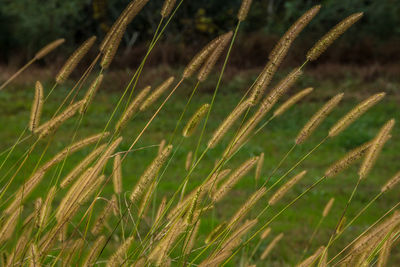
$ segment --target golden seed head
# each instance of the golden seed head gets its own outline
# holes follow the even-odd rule
[[[271,232],[271,228],[269,227],[265,229],[262,233],[260,237],[261,239],[265,239],[270,233]]]
[[[259,157],[256,168],[255,177],[256,181],[257,180],[260,178],[261,174],[264,161],[264,153],[262,152]]]
[[[344,93],[340,93],[327,102],[320,110],[318,110],[306,124],[299,133],[295,141],[298,145],[304,142],[317,128],[325,119],[330,113],[339,103],[343,97]]]
[[[126,109],[126,110],[121,116],[115,127],[116,132],[117,132],[121,131],[132,117],[139,109],[140,106],[145,98],[148,94],[150,92],[151,88],[150,86],[147,86],[137,95],[135,99],[132,100],[132,101]]]
[[[132,192],[130,196],[130,200],[133,202],[137,201],[142,195],[150,183],[155,177],[158,172],[166,161],[172,151],[172,145],[168,145],[160,154],[159,153],[150,165],[149,165],[140,178]]]
[[[268,202],[269,205],[272,206],[276,204],[300,179],[302,179],[307,172],[306,170],[303,171],[296,175],[288,181],[275,192],[271,197]]]
[[[303,98],[309,94],[313,91],[313,88],[310,87],[303,90],[291,97],[278,108],[274,111],[273,116],[276,117],[280,116]]]
[[[93,36],[88,39],[71,55],[63,66],[58,73],[56,77],[56,80],[57,84],[61,84],[65,82],[72,72],[76,67],[81,60],[87,53],[91,47],[92,47],[96,40],[96,36]]]
[[[192,163],[193,153],[192,151],[189,151],[186,158],[185,165],[185,170],[188,171],[189,171]]]
[[[214,50],[220,42],[221,40],[220,36],[218,36],[210,42],[200,51],[196,54],[186,67],[183,72],[183,78],[186,79],[190,77],[195,73]]]
[[[203,82],[208,76],[222,53],[227,46],[232,37],[233,33],[232,31],[229,32],[220,36],[220,41],[217,45],[215,49],[211,52],[209,56],[205,61],[202,67],[199,72],[197,77],[200,82]]]
[[[122,173],[121,156],[122,155],[118,154],[114,157],[113,174],[113,184],[114,192],[119,195],[120,194],[122,193]]]
[[[236,120],[240,118],[240,117],[243,113],[250,106],[250,102],[251,101],[245,100],[236,107],[220,125],[214,133],[212,137],[210,139],[208,143],[208,148],[214,148],[228,131],[232,126]]]
[[[260,157],[252,157],[236,169],[226,180],[219,188],[215,194],[213,196],[213,201],[216,202],[223,198],[233,187],[240,179],[248,173],[257,162],[259,158]]]
[[[373,142],[367,151],[363,162],[358,173],[360,178],[361,179],[365,178],[373,166],[381,150],[388,139],[388,137],[395,123],[395,119],[391,119],[383,126],[375,138]]]
[[[335,26],[318,41],[307,53],[307,60],[312,61],[316,60],[330,45],[350,27],[360,19],[363,15],[362,11],[361,13],[356,13],[346,18],[340,22]]]
[[[190,137],[194,132],[202,119],[207,113],[210,107],[210,105],[208,104],[203,104],[194,114],[190,119],[186,125],[183,130],[183,136],[186,137]]]
[[[328,202],[324,208],[322,215],[324,217],[326,217],[329,213],[332,207],[335,200],[336,199],[332,197]]]
[[[329,137],[333,137],[336,136],[344,130],[352,123],[363,114],[370,108],[379,102],[379,101],[387,94],[383,92],[374,95],[368,98],[359,104],[350,111],[343,117],[333,126],[331,128],[329,131]]]
[[[238,20],[240,21],[244,21],[246,18],[248,14],[249,10],[251,6],[252,0],[242,0],[241,6],[237,15]]]
[[[163,93],[169,89],[172,84],[174,80],[174,78],[175,77],[171,76],[156,88],[153,93],[150,94],[145,101],[141,104],[140,109],[140,111],[143,111],[153,104],[154,102],[158,100]]]
[[[59,46],[65,42],[65,39],[61,38],[63,39],[58,39],[48,44],[41,49],[35,54],[34,58],[37,60],[38,60],[44,57],[55,49]]]
[[[369,141],[365,143],[347,153],[345,156],[334,163],[325,171],[325,176],[328,177],[332,177],[336,175],[350,166],[355,162],[363,157],[373,141]]]
[[[29,125],[29,129],[33,132],[35,131],[39,124],[42,111],[42,109],[44,101],[44,95],[43,88],[42,84],[38,81],[37,80],[35,87],[35,94],[32,106],[30,120]]]
[[[167,18],[169,16],[173,9],[176,2],[176,0],[165,0],[161,11],[161,15],[163,18]]]
[[[397,172],[394,176],[381,187],[381,192],[385,192],[391,189],[395,186],[400,182],[400,172]]]
[[[269,254],[272,250],[283,237],[284,235],[285,234],[281,233],[280,234],[276,236],[266,248],[259,259],[264,260]]]
[[[103,80],[103,74],[100,74],[91,84],[85,95],[83,99],[83,103],[79,110],[80,114],[81,114],[85,113],[93,98],[101,84]]]

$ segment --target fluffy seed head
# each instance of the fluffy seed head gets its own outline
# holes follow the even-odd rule
[[[41,125],[36,129],[36,133],[39,133],[39,139],[43,138],[49,135],[55,131],[61,124],[70,118],[76,113],[83,103],[83,99],[69,106],[61,113],[57,116],[52,119]]]
[[[35,54],[34,58],[37,60],[38,60],[44,57],[55,49],[59,46],[65,42],[65,39],[61,38],[62,39],[58,39],[48,44],[41,49]]]
[[[212,51],[200,70],[197,77],[200,82],[203,82],[208,76],[216,63],[220,56],[227,46],[232,37],[233,33],[232,31],[229,32],[221,36],[220,37],[220,41],[217,45],[213,52]]]
[[[369,141],[352,150],[345,155],[345,156],[334,163],[325,171],[325,176],[328,177],[332,177],[336,175],[346,169],[350,166],[355,162],[363,157],[373,141]]]
[[[271,228],[269,227],[265,229],[262,233],[260,237],[261,239],[265,239],[270,233],[271,232]]]
[[[313,88],[310,87],[303,90],[291,97],[278,108],[274,111],[273,116],[276,117],[280,116],[299,101],[313,91]]]
[[[255,177],[255,178],[257,181],[260,177],[261,176],[262,168],[264,161],[264,153],[261,153],[258,160],[256,168]]]
[[[335,200],[336,199],[332,197],[328,202],[324,208],[322,215],[324,217],[326,217],[329,213],[332,207]]]
[[[250,105],[250,101],[249,100],[245,100],[234,109],[228,116],[220,125],[214,133],[212,137],[210,139],[208,143],[208,148],[214,148],[235,122],[243,113]]]
[[[238,20],[240,21],[244,21],[246,18],[248,14],[249,10],[251,6],[252,0],[242,0],[242,2],[241,6],[237,15]]]
[[[395,119],[391,119],[383,126],[375,138],[368,150],[359,171],[359,175],[360,179],[361,179],[365,178],[373,166],[381,150],[388,139],[388,137],[395,123]]]
[[[37,80],[35,87],[35,94],[34,99],[32,105],[30,120],[29,125],[29,129],[33,132],[35,131],[39,124],[42,111],[42,109],[44,101],[44,95],[43,88],[42,84],[38,81]]]
[[[186,125],[183,130],[183,136],[186,137],[190,137],[194,132],[199,124],[201,120],[207,113],[209,109],[210,105],[208,104],[203,104],[194,114],[190,119]]]
[[[150,106],[169,88],[172,84],[174,80],[174,78],[175,77],[171,76],[155,89],[153,93],[148,96],[148,97],[143,103],[140,107],[140,111],[142,111],[146,109]]]
[[[121,156],[122,155],[118,154],[114,157],[113,174],[113,184],[114,192],[117,194],[121,194],[122,192],[122,175]]]
[[[183,72],[183,78],[186,79],[192,76],[200,67],[203,63],[209,56],[214,50],[220,42],[221,40],[220,36],[209,42],[201,51],[200,51],[196,54],[186,67]]]
[[[86,93],[83,99],[83,103],[79,110],[80,114],[82,114],[86,111],[92,100],[97,91],[101,84],[103,79],[103,74],[100,74],[92,83]]]
[[[135,99],[133,99],[117,123],[114,129],[118,132],[123,129],[126,125],[127,123],[132,117],[139,109],[139,107],[142,103],[144,99],[148,94],[150,92],[151,88],[150,86],[147,86],[137,95]]]
[[[400,172],[398,172],[386,183],[381,188],[381,192],[385,192],[391,189],[395,186],[400,182]]]
[[[251,158],[245,162],[232,173],[227,179],[219,188],[213,197],[214,202],[216,202],[223,198],[233,187],[242,177],[246,175],[257,162],[259,157],[254,157],[252,158]]]
[[[56,77],[56,81],[58,85],[64,83],[69,76],[76,67],[83,57],[84,57],[95,42],[97,37],[93,36],[87,40],[71,55],[63,66],[58,73]]]
[[[169,16],[173,9],[176,2],[176,0],[165,0],[161,11],[161,15],[163,18],[167,18]]]
[[[276,236],[266,248],[259,259],[264,260],[269,254],[272,250],[283,237],[284,235],[285,234],[281,233],[280,234]]]
[[[352,123],[363,114],[370,108],[380,101],[385,95],[386,93],[382,92],[374,95],[368,98],[359,104],[355,107],[343,117],[333,126],[331,128],[329,131],[329,136],[332,137],[336,136],[349,126]]]
[[[296,139],[296,143],[299,144],[303,143],[316,129],[324,120],[330,113],[339,103],[343,97],[344,93],[340,93],[327,102],[320,110],[316,112],[299,133]]]
[[[186,158],[185,165],[185,170],[188,171],[189,171],[192,163],[193,153],[192,151],[189,151]]]
[[[304,170],[305,171],[303,171],[296,175],[287,182],[276,191],[271,197],[268,202],[269,205],[272,206],[276,204],[295,184],[308,172]]]
[[[157,156],[144,172],[140,178],[133,191],[131,194],[130,199],[133,202],[137,201],[141,195],[142,195],[152,179],[155,178],[156,175],[169,156],[172,150],[172,145],[168,145],[162,152],[163,153],[158,154]]]
[[[362,11],[361,13],[356,13],[346,18],[340,22],[335,26],[318,41],[307,53],[307,60],[312,61],[316,60],[332,43],[350,27],[360,19],[363,15]]]

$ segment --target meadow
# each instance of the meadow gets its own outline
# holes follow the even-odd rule
[[[129,16],[129,12],[119,21],[109,42],[102,43],[100,68],[88,68],[93,72],[77,82],[69,76],[74,69],[58,72],[55,86],[52,72],[24,74],[1,91],[1,143],[0,160],[2,223],[0,234],[4,265],[56,266],[60,265],[109,266],[132,265],[188,266],[192,265],[207,266],[227,265],[236,266],[293,266],[305,260],[301,266],[335,266],[347,255],[350,265],[383,264],[390,266],[400,261],[400,255],[394,246],[398,237],[398,214],[375,226],[397,202],[397,187],[376,198],[364,213],[358,214],[379,193],[383,185],[398,172],[399,125],[387,120],[400,117],[397,66],[318,66],[299,63],[300,69],[285,68],[277,71],[266,98],[259,104],[264,93],[258,83],[266,72],[258,69],[250,70],[231,69],[229,65],[216,64],[216,69],[226,70],[225,76],[212,69],[223,50],[232,42],[225,59],[228,63],[230,48],[234,49],[232,33],[221,35],[200,53],[210,50],[197,78],[184,76],[195,67],[177,68],[166,67],[138,69],[143,72],[132,88],[132,100],[129,94],[122,98],[124,88],[135,70],[114,71],[108,69],[120,31]],[[110,130],[108,142],[92,165],[83,167],[71,185],[61,186],[65,177],[100,144],[103,136],[77,152],[68,150],[72,142]],[[118,122],[146,89],[147,84],[156,88],[171,76],[180,77],[183,71],[183,79],[176,79],[174,90],[168,90],[149,106],[131,114],[132,118],[124,124]],[[379,92],[385,92],[386,96],[350,118],[351,122],[339,135],[326,137],[331,128],[359,103]],[[355,164],[351,159],[345,167],[350,167],[333,177],[326,177],[326,169],[348,152],[370,141],[364,157]],[[207,143],[225,118],[238,106],[246,104],[243,116],[236,116],[231,128],[214,148]],[[264,112],[263,108],[273,110],[254,124],[266,126],[251,132],[251,139],[244,142],[237,141],[238,130],[243,130],[254,115]],[[279,66],[298,28],[292,27],[277,46],[270,60]],[[276,118],[271,116],[278,106],[306,87],[314,90]],[[242,172],[218,180],[218,175],[225,168],[234,170],[245,161]],[[67,154],[42,172],[42,167],[67,146]],[[347,254],[341,253],[360,234],[364,243],[358,243]],[[71,114],[61,112],[62,117],[53,117],[59,110],[61,103],[66,104],[65,110],[75,108]],[[315,60],[323,49],[317,49],[308,53],[306,62]],[[331,198],[335,199],[329,213],[322,212]],[[89,81],[100,84],[98,92],[92,91]],[[302,179],[291,184],[286,181],[292,176]],[[292,76],[301,70],[305,71],[301,78]],[[331,99],[339,99],[335,105],[327,106]],[[209,236],[221,224],[220,233]],[[200,107],[211,107],[203,112],[198,113]],[[241,6],[239,21],[244,19]],[[146,1],[132,1],[141,6]],[[187,156],[190,152],[194,155],[190,162]],[[302,128],[312,121],[310,129]],[[303,142],[296,138],[302,132]],[[353,18],[359,19],[362,14],[354,14]],[[267,226],[271,228],[271,233],[264,232]],[[80,116],[73,116],[81,107]],[[54,190],[54,199],[47,201]],[[27,132],[28,124],[34,135]],[[310,19],[306,15],[299,22]],[[370,232],[364,233],[372,225]]]

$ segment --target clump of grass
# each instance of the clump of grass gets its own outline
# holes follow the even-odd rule
[[[380,188],[380,192],[348,223],[345,214],[360,182],[372,169],[384,145],[391,137],[394,120],[390,120],[383,126],[374,139],[357,147],[326,169],[323,176],[310,184],[305,178],[300,187],[302,192],[282,206],[296,191],[292,189],[307,172],[303,170],[286,181],[273,193],[269,193],[327,140],[333,139],[369,109],[382,99],[385,93],[378,93],[361,102],[331,127],[327,136],[270,185],[270,179],[281,173],[283,163],[293,149],[307,140],[341,101],[343,93],[337,94],[315,113],[300,131],[293,146],[268,176],[264,176],[270,167],[264,160],[275,155],[268,150],[254,154],[242,148],[272,120],[281,119],[284,113],[295,106],[314,90],[310,86],[295,94],[273,111],[268,120],[257,128],[264,118],[301,77],[307,62],[316,60],[337,38],[362,17],[362,13],[353,14],[334,27],[308,51],[305,62],[280,81],[264,96],[265,92],[295,39],[322,7],[317,5],[306,12],[289,28],[270,53],[266,65],[252,85],[235,107],[211,135],[206,144],[202,144],[202,137],[207,134],[206,123],[214,118],[211,113],[228,59],[241,23],[245,23],[252,1],[244,0],[238,9],[236,29],[216,37],[197,53],[184,69],[180,80],[173,86],[175,79],[171,76],[151,91],[152,83],[127,102],[124,111],[117,110],[128,89],[133,93],[147,57],[184,1],[166,0],[160,12],[161,19],[148,51],[113,111],[109,120],[101,133],[76,141],[91,105],[95,104],[95,95],[118,49],[127,27],[145,6],[149,0],[134,0],[128,4],[100,44],[99,54],[73,88],[86,86],[86,79],[98,65],[100,70],[81,100],[66,97],[55,114],[46,123],[40,123],[41,113],[46,100],[43,86],[37,81],[28,127],[36,139],[19,161],[17,167],[9,165],[9,171],[1,180],[3,184],[0,193],[1,207],[0,244],[7,257],[3,262],[8,265],[91,266],[97,265],[114,266],[225,266],[232,261],[234,265],[252,266],[269,264],[268,259],[283,241],[284,232],[269,239],[279,221],[279,216],[326,179],[343,172],[358,160],[362,161],[358,180],[328,243],[324,238],[314,239],[323,221],[332,214],[333,196],[321,211],[320,218],[308,243],[299,258],[298,266],[327,266],[345,263],[355,267],[377,261],[382,267],[388,264],[392,248],[398,236],[399,212],[395,211],[391,217],[386,218],[400,203],[396,205],[339,253],[331,256],[336,240],[345,233],[352,237],[346,230],[370,205],[400,181],[398,172]],[[158,132],[159,140],[147,147],[136,147],[139,141],[154,120],[180,85],[194,75],[197,82],[176,124],[176,129],[169,141],[163,132]],[[180,122],[189,106],[196,90],[217,69],[217,62],[229,48],[212,99],[198,109],[183,128],[180,142],[176,140],[175,131],[180,129]],[[95,42],[96,37],[91,37],[70,56],[55,78],[55,85],[64,83]],[[122,185],[122,173],[131,155],[143,165],[148,164],[134,152],[155,146],[154,158],[140,176],[124,171],[124,187],[133,189],[127,192]],[[56,155],[47,160],[47,149],[58,144],[53,142],[65,122],[72,119],[79,110],[68,145]],[[126,146],[123,139],[130,143],[132,135],[123,136],[129,121],[135,122],[147,114],[136,115],[144,110],[152,114],[141,131],[133,133],[133,141],[125,152],[119,149]],[[247,187],[246,200],[230,214],[223,206],[233,204],[237,194],[236,187],[241,182],[255,185]],[[38,61],[64,42],[60,38],[38,52],[33,59]],[[63,169],[76,151],[87,147],[86,155],[67,171]],[[172,185],[167,195],[159,190],[160,185],[173,176],[180,183]],[[202,161],[211,157],[211,148],[216,164],[207,170]],[[236,154],[247,154],[248,159],[238,166],[234,165]],[[194,138],[198,145],[182,153],[182,144],[190,144]],[[35,152],[40,154],[33,167],[26,163]],[[195,130],[205,116],[205,122],[199,138]],[[180,165],[181,173],[169,173],[172,165]],[[220,141],[229,134],[233,137],[227,145]],[[17,186],[14,179],[19,174],[23,183]],[[113,134],[107,133],[108,125],[115,125]],[[114,122],[113,115],[121,111],[121,117]],[[9,151],[7,158],[13,154],[18,142]],[[31,193],[38,192],[36,199],[31,202]],[[200,176],[199,168],[206,170],[206,176]],[[205,222],[213,224],[206,233]],[[35,145],[39,142],[46,143],[45,148]],[[348,253],[342,259],[338,259],[344,250]],[[315,168],[310,173],[318,173],[319,169]],[[37,186],[47,181],[48,186]],[[184,164],[178,164],[181,155]],[[70,104],[61,109],[68,100]],[[241,120],[239,127],[232,129]],[[168,96],[162,97],[169,90]]]

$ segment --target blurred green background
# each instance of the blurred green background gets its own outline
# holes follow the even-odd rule
[[[308,0],[254,0],[248,17],[241,30],[246,33],[246,38],[240,41],[241,53],[247,55],[246,59],[235,56],[235,63],[256,66],[264,64],[254,51],[272,46],[277,38],[303,13],[315,4],[322,4],[323,8],[302,34],[302,38],[296,45],[296,51],[301,51],[308,48],[331,27],[346,16],[354,12],[365,12],[364,18],[357,25],[356,29],[352,29],[343,37],[338,49],[324,57],[330,60],[360,63],[371,62],[389,62],[399,58],[400,26],[400,0],[382,0],[378,1],[364,0],[341,1],[335,0],[314,1]],[[41,47],[53,40],[62,37],[67,39],[67,43],[62,48],[61,52],[73,51],[82,41],[94,34],[101,39],[129,1],[125,0],[71,0],[67,1],[55,0],[3,0],[0,4],[0,61],[7,63],[13,60],[23,61],[29,58]],[[236,14],[241,2],[240,0],[197,0],[195,1],[184,1],[176,16],[171,22],[159,48],[158,53],[162,54],[157,62],[172,64],[184,64],[187,58],[173,49],[177,47],[191,49],[198,48],[211,38],[234,27],[236,23]],[[127,61],[135,61],[135,57],[142,47],[149,42],[160,19],[159,13],[163,0],[151,0],[130,26],[124,37],[123,46],[125,46],[124,57]],[[55,58],[50,58],[48,63],[53,62]]]

